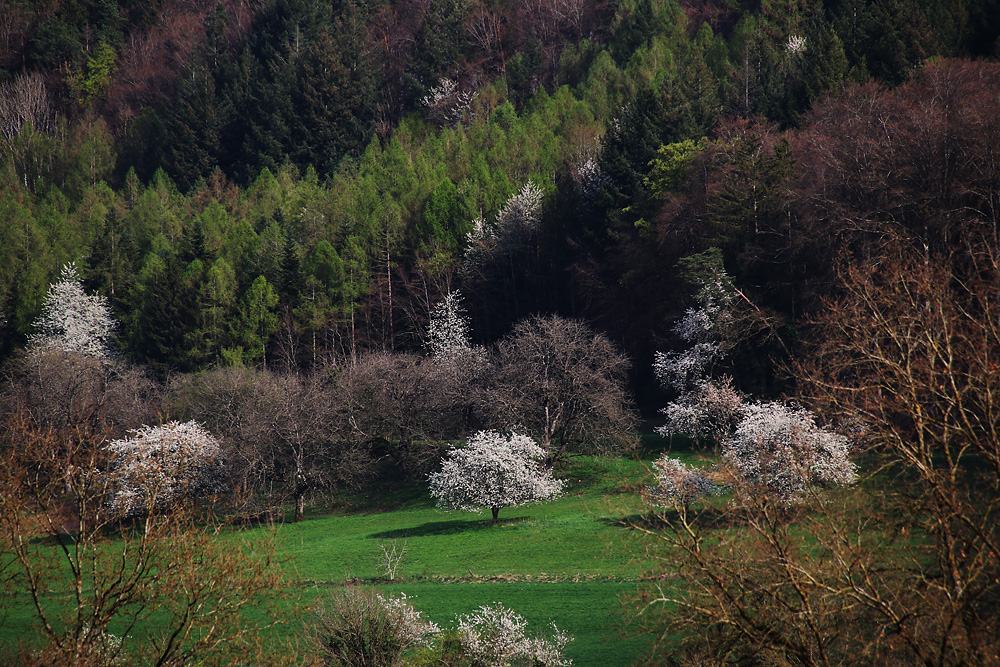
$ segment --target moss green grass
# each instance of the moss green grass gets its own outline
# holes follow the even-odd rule
[[[590,457],[574,459],[564,472],[568,491],[562,498],[546,503],[503,509],[498,525],[490,526],[488,513],[446,512],[435,508],[423,485],[389,491],[359,513],[358,506],[315,510],[301,523],[278,525],[276,533],[292,561],[290,586],[306,605],[348,583],[374,585],[413,596],[415,606],[441,625],[451,625],[457,614],[466,613],[483,604],[499,602],[525,616],[537,632],[544,632],[552,622],[576,637],[567,652],[580,667],[627,665],[640,653],[645,640],[622,636],[621,600],[634,592],[643,565],[636,561],[635,534],[622,527],[622,518],[642,512],[637,490],[647,472],[648,462]],[[0,645],[30,638],[31,616],[25,600],[8,600],[0,629]],[[394,582],[387,581],[380,565],[381,543],[407,549]],[[295,634],[299,629],[293,621],[278,632]]]

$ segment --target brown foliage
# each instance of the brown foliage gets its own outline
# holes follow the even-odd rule
[[[634,424],[624,383],[629,361],[611,341],[582,322],[553,315],[532,317],[517,324],[510,336],[498,345],[489,382],[489,400],[487,406],[492,424],[499,428],[525,427],[536,437],[551,459],[560,459],[570,451],[621,451],[631,444],[630,438]]]

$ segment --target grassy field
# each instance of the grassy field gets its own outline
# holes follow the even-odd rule
[[[634,592],[643,564],[636,560],[635,535],[622,521],[642,511],[636,490],[647,472],[648,461],[621,459],[575,458],[566,471],[567,493],[557,501],[502,510],[499,524],[490,526],[488,513],[445,512],[434,507],[424,484],[392,491],[365,503],[314,509],[303,522],[275,527],[283,551],[291,555],[291,585],[306,605],[352,581],[412,596],[414,605],[439,625],[451,625],[457,614],[469,612],[483,604],[499,602],[521,613],[541,633],[553,622],[576,638],[566,651],[579,667],[627,665],[643,650],[644,639],[622,635],[626,624],[621,601]],[[5,618],[0,624],[0,643],[25,639],[31,612],[14,601],[7,601]],[[382,546],[406,549],[394,581],[387,581],[381,564]],[[283,628],[282,632],[298,632],[294,624]]]

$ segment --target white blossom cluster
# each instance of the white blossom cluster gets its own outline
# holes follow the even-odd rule
[[[591,202],[595,200],[601,189],[609,180],[601,168],[598,160],[591,156],[577,164],[573,172],[573,177],[584,199]]]
[[[786,50],[789,54],[796,55],[805,51],[806,47],[806,39],[804,36],[792,34],[788,38],[786,45]]]
[[[457,125],[465,120],[474,97],[474,93],[461,90],[457,82],[449,78],[442,78],[437,85],[431,88],[428,95],[421,99],[421,104],[428,110],[428,114],[431,119],[442,124]]]
[[[497,227],[503,230],[512,230],[521,228],[532,231],[536,230],[541,218],[541,205],[543,194],[541,188],[529,180],[518,193],[510,197],[497,215]]]
[[[105,297],[85,294],[74,263],[64,265],[58,281],[50,285],[40,314],[33,324],[35,332],[29,338],[30,346],[37,349],[46,348],[63,352],[103,358],[110,356],[112,337],[117,324]]]
[[[729,314],[734,298],[726,276],[722,276],[702,286],[696,296],[699,307],[687,309],[684,315],[674,325],[673,330],[681,339],[692,343],[691,347],[679,352],[657,353],[654,362],[654,371],[661,384],[682,393],[688,392],[695,388],[707,374],[710,367],[723,354],[720,342],[721,332],[731,319]]]
[[[713,342],[700,342],[683,351],[666,353],[660,352],[655,353],[653,369],[657,378],[664,387],[671,388],[684,394],[696,387],[707,374],[712,365],[720,355],[720,346]]]
[[[462,295],[458,289],[450,292],[432,308],[428,328],[428,345],[435,359],[444,360],[450,360],[460,358],[466,355],[472,348],[470,340],[470,326],[468,318],[462,305]]]
[[[545,452],[529,436],[516,433],[507,435],[491,430],[479,432],[470,438],[466,447],[450,449],[443,460],[441,470],[429,475],[431,494],[443,508],[454,510],[478,511],[484,507],[493,510],[556,498],[562,491],[563,483],[552,477],[551,472],[540,468],[539,463],[545,456]]]
[[[732,435],[723,441],[723,458],[732,468],[741,484],[762,487],[786,501],[794,500],[809,484],[844,485],[854,482],[857,476],[855,466],[849,458],[849,440],[845,437],[816,425],[814,413],[804,408],[771,402],[746,404],[743,408],[743,417]]]
[[[573,638],[553,625],[553,634],[552,638],[532,637],[526,634],[527,621],[517,613],[498,604],[483,606],[469,614],[460,617],[458,627],[459,637],[466,655],[476,667],[506,667],[510,666],[553,667],[565,667],[573,662],[563,654],[565,647]]]
[[[713,495],[719,492],[719,486],[703,475],[695,469],[688,466],[678,459],[665,455],[654,462],[656,483],[646,489],[650,498],[656,505],[667,506],[677,504],[686,506],[696,499],[704,496]]]
[[[142,515],[154,510],[161,510],[180,500],[218,491],[224,486],[222,453],[218,440],[196,421],[183,422],[173,421],[157,426],[144,426],[130,432],[129,437],[109,442],[111,495],[107,503],[113,515],[123,517]]]
[[[669,354],[657,353],[653,370],[662,384],[677,391],[680,396],[661,410],[667,421],[656,431],[665,437],[677,433],[714,438],[722,444],[723,462],[740,486],[761,488],[787,502],[795,499],[808,486],[814,484],[836,485],[851,484],[856,478],[855,466],[849,459],[849,442],[846,437],[816,425],[815,416],[807,409],[775,403],[749,403],[732,387],[731,378],[710,379],[710,366],[722,353],[721,332],[731,324],[729,315],[735,298],[727,277],[723,274],[700,288],[697,297],[699,308],[689,309],[673,328],[677,336],[693,344],[686,350]],[[657,464],[657,485],[649,491],[652,497],[686,504],[712,487],[711,483],[673,459],[661,459]]]
[[[378,594],[381,599],[387,613],[393,621],[393,626],[399,629],[403,643],[408,647],[417,645],[430,646],[436,636],[441,632],[441,628],[436,624],[423,618],[422,613],[414,608],[405,593],[400,592],[399,597]]]
[[[486,257],[501,253],[511,253],[524,249],[537,232],[541,217],[542,190],[529,180],[519,192],[512,196],[508,200],[497,214],[495,222],[491,225],[481,218],[474,220],[473,229],[466,237],[467,245],[464,257],[466,264],[474,266],[481,263]]]
[[[683,394],[676,400],[670,403],[661,411],[666,417],[666,423],[656,431],[666,437],[673,433],[682,433],[695,436],[706,436],[718,438],[732,432],[743,416],[744,399],[742,395],[733,388],[731,378],[723,377],[717,381],[702,379],[697,382],[694,390]]]

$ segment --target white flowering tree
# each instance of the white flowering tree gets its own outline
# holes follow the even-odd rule
[[[34,333],[29,337],[30,347],[37,349],[46,349],[101,358],[110,356],[113,335],[117,324],[105,297],[98,295],[89,295],[84,291],[74,263],[70,262],[63,267],[58,281],[50,285],[40,314],[33,324]]]
[[[497,522],[500,509],[555,498],[562,492],[563,483],[553,477],[550,471],[541,469],[540,463],[545,457],[545,451],[526,435],[515,433],[507,435],[494,431],[481,431],[470,438],[466,447],[451,449],[443,460],[441,470],[429,475],[431,494],[440,506],[450,510],[478,511],[483,508],[491,509],[493,525]]]
[[[398,666],[404,652],[416,646],[428,646],[441,631],[437,625],[423,618],[422,614],[414,608],[405,594],[395,597],[370,588],[347,587],[318,604],[316,620],[310,629],[309,637],[323,664],[344,667]]]
[[[786,502],[794,501],[809,485],[850,485],[856,478],[856,471],[849,457],[849,442],[846,437],[817,425],[815,415],[807,409],[774,402],[749,402],[733,388],[731,378],[712,379],[710,372],[715,361],[723,356],[730,345],[737,291],[724,269],[718,256],[706,255],[697,258],[701,286],[696,294],[697,308],[691,308],[674,324],[674,333],[691,344],[687,349],[666,354],[657,352],[653,370],[664,387],[678,392],[678,397],[661,411],[667,419],[657,432],[665,436],[681,433],[697,437],[707,436],[722,444],[722,472],[739,488],[761,490]],[[664,458],[657,462],[657,484],[650,488],[650,497],[655,502],[667,501],[687,505],[697,496],[712,492],[711,482],[674,459]]]
[[[108,448],[110,455],[110,496],[107,504],[112,515],[119,517],[141,516],[157,510],[162,510],[184,499],[192,499],[224,489],[224,467],[220,445],[217,439],[196,421],[182,422],[172,421],[158,426],[147,426],[131,431],[128,437],[110,442]]]
[[[573,638],[552,624],[553,633],[551,638],[529,636],[526,631],[527,622],[520,614],[499,604],[481,606],[470,614],[459,616],[458,635],[466,657],[477,667],[502,667],[526,665],[537,667],[565,667],[573,663],[564,654],[565,647]]]
[[[510,197],[498,213],[494,223],[490,224],[481,218],[474,221],[473,230],[467,235],[467,248],[465,254],[466,268],[482,265],[487,258],[493,258],[499,255],[507,255],[524,249],[537,232],[541,219],[542,189],[529,180],[519,192]]]
[[[430,314],[428,329],[428,347],[435,360],[447,362],[460,361],[470,361],[483,357],[483,349],[474,347],[471,343],[469,318],[462,303],[463,298],[459,289],[450,292],[434,306]]]
[[[709,268],[708,274],[703,276],[696,296],[697,308],[688,308],[683,316],[674,324],[673,331],[681,339],[691,344],[686,349],[667,353],[657,352],[654,361],[654,373],[663,386],[678,393],[678,397],[661,411],[666,417],[665,424],[656,431],[665,436],[680,433],[695,436],[719,436],[731,430],[738,420],[743,398],[733,389],[730,377],[715,381],[710,375],[713,364],[724,355],[729,345],[727,331],[731,325],[735,296],[729,277],[720,265]]]
[[[457,82],[449,78],[442,78],[437,85],[431,88],[426,96],[422,98],[420,102],[427,110],[428,118],[440,125],[458,125],[465,121],[471,120],[470,115],[471,104],[475,96],[473,92],[462,90]]]
[[[647,489],[649,499],[653,504],[661,506],[679,506],[687,509],[693,501],[705,496],[715,495],[721,488],[697,469],[687,465],[678,459],[665,455],[654,462],[655,470],[655,483]]]
[[[855,467],[849,456],[849,442],[846,437],[818,426],[813,413],[804,408],[770,402],[746,404],[743,409],[743,417],[732,435],[724,440],[722,450],[723,458],[735,475],[737,483],[746,488],[760,488],[787,502],[798,496],[810,485],[845,485],[853,483],[857,476]]]

